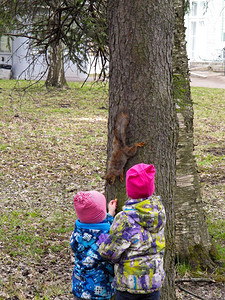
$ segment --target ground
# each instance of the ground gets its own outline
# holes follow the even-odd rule
[[[178,300],[188,300],[197,299],[212,300],[225,299],[225,288],[224,283],[218,283],[213,280],[210,282],[205,281],[193,282],[190,277],[188,282],[177,282],[177,289],[176,289]],[[218,88],[225,89],[225,75],[222,73],[216,73],[211,71],[207,71],[193,70],[191,73],[191,86],[194,87]],[[218,199],[220,202],[214,203],[208,199],[204,204],[208,211],[214,210],[215,214],[214,218],[225,219],[224,196],[221,195],[222,197]],[[213,174],[205,174],[201,173],[200,177],[202,184],[204,184],[205,188],[202,192],[207,194],[207,189],[211,188],[213,184],[211,186],[210,181],[215,180],[215,186],[217,181],[216,177],[210,176]],[[220,149],[219,148],[211,149],[211,150],[216,156],[216,152],[218,149],[221,153],[221,156],[225,154],[224,139]],[[220,173],[220,176],[219,182],[224,185],[225,181],[224,170]],[[179,287],[186,289],[186,292],[182,291]],[[188,291],[196,295],[194,296],[187,292]],[[220,109],[225,109],[224,104]],[[223,276],[223,281],[225,280],[224,273]],[[188,273],[185,277],[189,277]],[[223,227],[223,233],[225,230]],[[214,198],[212,196],[211,200]],[[223,126],[224,128],[224,121]],[[225,104],[225,98],[224,101]]]
[[[190,74],[191,74],[191,86],[193,87],[197,87],[216,88],[220,88],[224,89],[225,87],[225,73],[217,72],[202,70],[192,70]]]
[[[93,86],[89,83],[81,89],[79,84],[70,84],[70,89],[57,91],[53,90],[46,91],[44,87],[34,87],[29,91],[20,90],[17,85],[12,91],[10,87],[11,81],[0,81],[0,200],[0,300],[54,299],[59,300],[73,299],[70,293],[73,264],[73,255],[69,244],[69,240],[76,217],[73,209],[73,196],[77,191],[95,189],[104,192],[104,179],[106,160],[107,128],[107,87],[103,85]],[[225,194],[224,187],[225,178],[224,173],[224,116],[223,112],[224,106],[225,90],[203,89],[193,88],[193,94],[195,105],[196,153],[201,181],[205,209],[217,226],[224,224],[225,214],[224,198]],[[177,294],[179,300],[196,299],[189,294],[180,290],[178,285],[182,286],[206,300],[225,299],[224,285],[221,279],[215,282],[177,283]],[[200,278],[212,278],[207,274],[199,273]],[[188,271],[182,278],[190,277]],[[196,80],[192,76],[192,87]],[[220,235],[217,242],[221,243]],[[221,278],[225,279],[222,273]]]

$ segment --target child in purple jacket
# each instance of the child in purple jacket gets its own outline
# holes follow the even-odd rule
[[[125,203],[122,212],[118,213],[115,217],[108,236],[103,237],[99,250],[100,254],[105,258],[114,263],[115,276],[113,284],[116,290],[116,300],[134,299],[159,300],[159,291],[164,279],[165,275],[163,267],[163,255],[165,246],[164,229],[166,219],[164,207],[159,196],[153,195],[155,188],[154,184],[155,170],[154,165],[138,164],[128,170],[126,176],[126,184],[127,194],[129,198]]]

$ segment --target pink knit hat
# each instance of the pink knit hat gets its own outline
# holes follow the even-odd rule
[[[149,165],[141,163],[142,164],[139,164],[135,165],[128,170],[126,174],[126,184],[127,194],[130,198],[134,199],[145,198],[150,196],[154,193],[155,189],[154,180],[155,174],[155,170],[154,165]]]
[[[78,193],[77,193],[74,199],[74,206],[78,219],[83,223],[98,223],[103,221],[106,217],[106,199],[104,195],[96,191],[82,191]]]

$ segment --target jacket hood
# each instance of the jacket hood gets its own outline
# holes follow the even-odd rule
[[[159,196],[157,196],[153,195],[149,197],[144,199],[133,199],[126,201],[124,206],[123,207],[123,211],[126,215],[134,220],[134,221],[147,230],[155,233],[163,229],[165,222],[166,218],[164,206],[162,204],[161,200]]]

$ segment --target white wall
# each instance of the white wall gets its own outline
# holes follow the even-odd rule
[[[225,26],[224,19],[225,15],[224,6],[224,0],[210,0],[206,1],[200,0],[191,0],[190,5],[191,11],[185,16],[185,24],[187,28],[186,33],[187,47],[187,51],[190,61],[217,61],[222,60],[222,50],[225,46],[225,41],[223,41],[223,32],[225,32]]]
[[[39,57],[35,64],[31,66],[30,65],[32,62],[33,58],[27,55],[27,46],[26,39],[20,37],[15,39],[13,43],[12,53],[12,70],[13,78],[18,79],[27,79],[27,80],[40,78],[40,76],[43,76],[43,79],[46,79],[47,74],[45,74],[45,57]],[[84,73],[79,72],[77,68],[74,64],[70,63],[65,63],[65,76],[68,81],[81,81],[85,80],[87,75]]]

